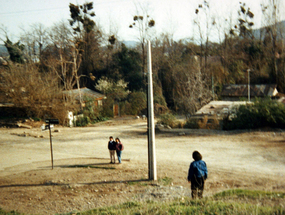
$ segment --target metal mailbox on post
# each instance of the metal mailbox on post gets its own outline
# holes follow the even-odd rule
[[[53,168],[53,155],[52,142],[51,127],[51,125],[55,124],[59,124],[59,120],[57,119],[46,119],[45,122],[49,124],[45,127],[47,128],[48,126],[50,137],[50,144],[51,156],[52,170]]]
[[[46,119],[45,122],[49,124],[59,124],[59,120],[57,119]]]

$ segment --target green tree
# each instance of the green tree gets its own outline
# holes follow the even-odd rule
[[[134,92],[129,95],[129,99],[128,100],[130,104],[130,111],[129,109],[130,114],[135,115],[139,115],[141,111],[145,109],[147,106],[147,101],[146,94],[143,92]]]
[[[140,55],[137,51],[132,49],[128,49],[123,43],[120,50],[113,54],[112,59],[112,67],[110,71],[113,73],[109,75],[116,81],[117,81],[122,78],[127,82],[128,82],[128,89],[131,91],[138,91],[142,89],[143,87],[143,77],[141,73],[140,64],[141,66],[141,60]]]
[[[69,4],[71,20],[70,21],[70,25],[73,27],[74,41],[77,47],[76,48],[80,51],[79,56],[82,60],[81,65],[79,69],[79,73],[83,75],[81,78],[81,83],[83,83],[89,87],[92,87],[94,83],[91,79],[88,78],[91,72],[96,78],[98,76],[97,72],[100,58],[99,55],[100,51],[99,50],[99,42],[102,35],[93,19],[94,15],[95,17],[95,13],[93,10],[93,2],[88,2],[81,5],[75,5],[71,3]]]
[[[236,112],[236,116],[231,121],[225,120],[224,125],[224,129],[253,129],[265,127],[281,128],[285,128],[285,108],[283,104],[277,101],[271,100],[269,97],[264,99],[256,99],[253,104],[242,105],[237,108]]]
[[[108,77],[102,77],[102,78],[98,80],[98,82],[95,87],[98,90],[102,92],[106,95],[114,100],[120,101],[126,98],[130,92],[127,88],[127,83],[123,80],[114,81],[111,79],[106,78]]]
[[[114,104],[118,104],[120,106],[121,101],[126,100],[130,92],[127,88],[127,83],[123,80],[121,79],[117,81],[113,81],[113,80],[106,77],[102,77],[95,86],[96,89],[102,92],[107,96],[107,100],[104,102],[103,107],[103,115],[108,117],[112,117],[113,115],[113,106]]]

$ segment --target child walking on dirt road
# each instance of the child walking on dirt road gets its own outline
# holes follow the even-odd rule
[[[192,197],[194,199],[198,197],[198,198],[202,198],[203,197],[204,183],[208,176],[208,173],[206,163],[202,160],[202,156],[198,151],[194,151],[192,154],[192,156],[194,160],[190,165],[187,178],[189,183],[191,183]]]

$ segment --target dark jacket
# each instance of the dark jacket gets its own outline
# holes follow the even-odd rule
[[[116,145],[115,147],[116,143],[115,141],[109,141],[108,144],[108,149],[111,150],[116,150]]]
[[[116,151],[123,151],[124,147],[122,143],[120,142],[116,142],[115,148],[116,146]]]
[[[198,178],[202,178],[203,177],[205,181],[207,179],[208,173],[206,164],[203,160],[199,160],[197,161],[193,161],[190,165],[188,173],[188,181],[191,181],[191,179],[194,175]]]

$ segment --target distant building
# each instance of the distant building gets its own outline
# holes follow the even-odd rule
[[[245,105],[249,102],[243,101],[211,101],[211,102],[204,106],[195,113],[195,116],[201,116],[206,115],[211,116],[215,115],[216,116],[220,119],[222,119],[225,117],[226,117],[231,114],[235,113],[235,108],[241,105]]]
[[[236,111],[239,106],[242,105],[252,104],[252,102],[242,101],[211,101],[211,102],[204,106],[200,109],[192,116],[191,117],[192,120],[197,120],[201,123],[200,124],[199,128],[216,129],[222,129],[223,120],[225,119],[229,119],[230,120],[236,117]]]
[[[79,104],[80,98],[80,93],[81,93],[82,100],[83,102],[83,107],[85,103],[84,98],[88,98],[87,97],[94,99],[95,105],[97,106],[101,106],[103,104],[103,100],[107,99],[106,98],[106,96],[98,92],[92,90],[85,87],[84,88],[80,88],[80,92],[79,91],[78,89],[74,89],[66,91],[63,91],[64,94],[73,97]]]
[[[247,83],[242,85],[224,85],[221,94],[222,100],[227,101],[239,101],[241,97],[248,98],[248,87]],[[278,93],[276,84],[270,85],[263,84],[259,85],[252,85],[254,84],[250,85],[250,98],[271,97],[271,98],[277,96]]]

